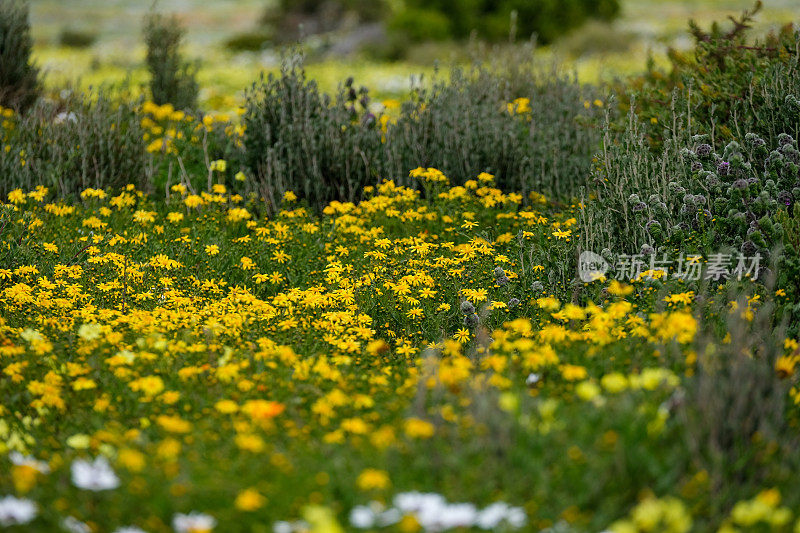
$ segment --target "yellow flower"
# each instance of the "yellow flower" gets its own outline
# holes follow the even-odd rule
[[[775,370],[779,377],[784,378],[791,376],[794,372],[797,362],[797,358],[794,356],[782,356],[777,359],[775,366]]]
[[[405,420],[404,429],[406,435],[411,438],[427,439],[433,436],[435,432],[435,427],[430,422],[417,418],[413,417]]]
[[[142,471],[146,463],[145,456],[141,452],[128,448],[124,448],[118,451],[117,462],[126,469],[132,472],[138,472]]]
[[[560,368],[562,376],[565,380],[570,381],[575,381],[585,379],[587,375],[587,372],[585,368],[581,366],[568,364],[563,364]]]
[[[226,172],[227,164],[225,160],[219,159],[221,160],[215,160],[210,163],[209,170],[211,171]]]
[[[469,340],[470,336],[469,329],[461,328],[453,335],[453,339],[461,343],[465,343]]]
[[[186,421],[179,417],[175,416],[159,415],[155,421],[165,430],[172,433],[186,433],[190,432],[192,426],[190,422]]]
[[[231,400],[221,400],[215,403],[215,409],[219,412],[224,414],[228,414],[236,412],[239,408],[237,403]]]
[[[585,401],[589,401],[597,397],[600,393],[600,389],[594,382],[588,381],[583,381],[576,386],[575,391],[577,396],[581,399]]]
[[[625,296],[633,292],[633,286],[623,284],[616,280],[612,280],[608,288],[608,292],[613,295],[620,296]]]
[[[378,490],[385,490],[391,485],[389,477],[386,471],[369,468],[362,471],[358,477],[356,483],[359,489],[363,491]]]
[[[96,340],[100,338],[102,334],[102,327],[101,325],[93,323],[81,325],[78,331],[78,336],[82,339],[89,342]]]
[[[165,386],[163,380],[158,376],[145,376],[129,382],[129,387],[136,392],[141,392],[148,397],[152,397],[162,392]]]
[[[235,499],[235,507],[239,510],[247,512],[254,511],[262,507],[267,499],[256,490],[251,488],[249,488],[240,492]]]
[[[87,378],[83,377],[79,377],[73,382],[72,387],[74,391],[79,391],[93,389],[97,386],[94,380]]]
[[[277,402],[264,400],[248,400],[242,407],[240,411],[254,419],[266,419],[275,417],[279,415],[284,411],[285,407],[283,404]]]
[[[255,453],[260,453],[265,449],[266,445],[262,438],[257,435],[243,433],[238,435],[233,439],[238,448]]]
[[[626,389],[628,385],[628,381],[625,376],[620,373],[611,373],[602,377],[601,382],[602,388],[613,394],[619,393]]]
[[[67,446],[76,449],[85,449],[89,448],[91,440],[89,436],[84,434],[76,434],[69,437],[66,441]]]

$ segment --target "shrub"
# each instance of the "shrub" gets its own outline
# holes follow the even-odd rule
[[[87,48],[94,44],[97,38],[96,34],[91,32],[67,28],[63,28],[59,34],[58,41],[61,46],[76,48]]]
[[[600,131],[589,125],[601,110],[591,103],[597,95],[591,87],[581,87],[573,77],[531,66],[511,68],[477,66],[470,72],[454,69],[448,81],[436,81],[430,89],[421,89],[402,107],[399,117],[376,116],[368,111],[370,102],[365,89],[357,91],[350,80],[333,100],[320,93],[315,83],[307,81],[301,66],[284,66],[280,77],[271,77],[254,86],[247,96],[245,147],[247,165],[253,175],[259,176],[260,192],[272,198],[273,206],[284,190],[291,189],[319,208],[330,200],[351,201],[357,198],[362,187],[388,178],[412,187],[419,185],[408,177],[409,171],[420,166],[437,168],[458,184],[485,172],[493,173],[500,188],[528,193],[537,190],[566,199],[577,194],[592,156],[600,142]]]
[[[307,36],[319,34],[337,30],[347,22],[375,22],[383,19],[389,11],[387,1],[383,0],[281,0],[266,8],[260,22],[274,30],[276,39],[280,42],[288,43]]]
[[[725,326],[730,342],[719,342],[719,337],[708,332],[697,339],[697,368],[693,377],[688,378],[683,393],[673,398],[677,420],[686,427],[686,444],[692,456],[696,470],[706,472],[709,481],[708,516],[720,518],[725,515],[734,503],[756,492],[766,479],[797,468],[793,451],[798,445],[796,432],[790,428],[787,413],[787,393],[791,385],[776,370],[776,362],[784,352],[782,344],[784,331],[773,328],[771,304],[765,304],[763,308],[752,310],[752,304],[739,300],[740,308],[751,310],[751,318],[747,319],[744,312],[720,313],[728,316]]]
[[[586,249],[610,248],[619,253],[638,253],[643,246],[666,250],[680,245],[685,252],[707,253],[725,245],[748,255],[758,252],[767,257],[781,242],[781,225],[773,223],[780,208],[789,207],[800,197],[795,140],[800,132],[800,121],[796,119],[800,106],[800,64],[796,55],[800,47],[800,34],[787,26],[780,34],[770,36],[764,44],[748,45],[744,35],[759,5],[742,15],[727,32],[715,24],[708,33],[691,24],[697,42],[693,60],[672,51],[673,71],[668,75],[651,69],[647,76],[633,80],[630,91],[622,95],[622,108],[628,110],[627,115],[609,116],[602,153],[598,155],[588,193],[595,201],[582,211],[588,228],[583,235]],[[609,221],[607,213],[616,215]]]
[[[369,101],[366,89],[356,90],[351,81],[345,84],[333,100],[319,92],[315,82],[307,80],[303,69],[295,64],[285,63],[280,77],[270,76],[255,83],[246,96],[246,111],[243,117],[246,130],[244,141],[245,160],[252,174],[257,177],[259,193],[266,199],[271,208],[278,207],[282,192],[291,189],[318,209],[333,200],[350,201],[357,199],[365,185],[376,183],[383,175],[381,133],[375,116],[365,111]]]
[[[31,63],[32,40],[30,34],[28,4],[19,0],[0,0],[0,105],[22,111],[31,106],[40,93],[39,69]]]
[[[431,89],[420,91],[416,103],[408,103],[397,123],[389,128],[387,142],[396,175],[420,165],[437,168],[459,184],[484,171],[494,174],[499,188],[527,193],[535,191],[565,199],[576,195],[592,156],[599,144],[599,131],[589,126],[590,118],[599,114],[596,106],[585,107],[583,102],[595,100],[596,94],[591,87],[582,87],[569,75],[528,65],[509,69],[498,66],[477,66],[471,73],[455,69],[448,80],[435,83]]]
[[[716,23],[706,32],[692,22],[689,27],[696,44],[691,53],[669,50],[670,67],[666,71],[656,68],[651,61],[645,75],[626,80],[617,88],[624,108],[630,107],[635,98],[637,113],[643,118],[651,146],[659,147],[662,127],[670,125],[670,103],[674,91],[678,91],[682,107],[691,111],[692,134],[708,134],[715,140],[729,141],[750,131],[773,145],[780,133],[788,133],[797,137],[798,123],[793,112],[779,109],[788,97],[798,97],[797,88],[800,81],[800,33],[789,25],[751,44],[748,30],[762,3],[757,2],[754,8],[733,19],[731,27],[725,29]]]
[[[526,39],[535,34],[539,42],[549,43],[590,19],[611,20],[619,13],[619,0],[500,0],[408,0],[404,7],[395,14],[395,18],[409,22],[416,16],[419,26],[413,36],[421,40],[442,38],[441,35],[431,33],[418,35],[430,25],[426,18],[444,17],[449,23],[450,34],[446,36],[461,39],[467,38],[474,32],[481,37],[494,41],[506,40],[510,37],[519,37]]]
[[[229,50],[234,52],[259,51],[269,44],[272,38],[269,32],[261,30],[239,33],[232,36],[225,41],[224,46]]]
[[[24,116],[19,117],[7,140],[8,150],[0,150],[0,170],[6,178],[0,182],[0,196],[16,188],[30,190],[40,184],[57,191],[62,196],[74,195],[86,188],[121,187],[129,183],[148,189],[147,170],[148,154],[146,153],[137,102],[117,101],[101,91],[97,96],[72,96],[60,103],[40,102]]]
[[[150,87],[153,101],[158,104],[172,103],[177,109],[190,109],[196,107],[198,92],[198,85],[195,78],[195,67],[184,60],[180,52],[180,47],[185,31],[175,16],[168,17],[155,13],[150,13],[145,17],[144,34],[147,50],[146,63],[151,76]]]
[[[417,42],[427,40],[437,41],[449,39],[452,35],[452,22],[446,15],[434,9],[418,8],[408,8],[393,16],[389,23],[389,28],[393,41],[412,41]]]

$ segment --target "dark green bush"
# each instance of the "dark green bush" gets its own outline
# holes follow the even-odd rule
[[[185,31],[175,16],[167,17],[157,13],[150,13],[145,17],[144,30],[144,37],[147,48],[146,63],[151,76],[150,87],[153,102],[160,104],[171,103],[178,109],[192,109],[197,107],[198,85],[195,78],[196,67],[182,58],[180,47]]]
[[[611,20],[619,13],[619,0],[444,0],[408,0],[403,8],[393,16],[405,22],[400,27],[409,32],[407,37],[422,40],[447,38],[466,39],[474,32],[480,37],[493,41],[507,40],[511,36],[526,39],[535,34],[539,42],[549,43],[590,19]],[[418,35],[430,25],[426,18],[445,17],[449,22],[450,34],[445,36],[435,33]],[[417,28],[413,26],[416,17]]]
[[[424,8],[407,8],[398,13],[389,21],[388,28],[392,34],[392,39],[396,41],[417,42],[428,40],[433,41],[439,41],[451,38],[453,33],[451,19],[443,13],[434,9]]]
[[[65,47],[80,48],[87,48],[94,44],[97,38],[95,33],[87,31],[68,28],[61,29],[58,39],[58,44]]]
[[[0,195],[5,196],[9,191],[19,187],[29,191],[39,185],[47,186],[62,196],[74,195],[88,187],[100,188],[111,187],[119,188],[129,183],[148,190],[147,166],[149,160],[137,109],[140,103],[113,99],[102,92],[94,97],[75,95],[59,103],[40,102],[25,115],[18,118],[6,141],[9,150],[0,150],[0,172],[5,177],[0,183]]]
[[[31,62],[32,41],[30,31],[28,3],[18,0],[0,0],[0,106],[22,111],[28,108],[34,103],[40,92],[39,71]]]
[[[384,19],[389,11],[388,1],[383,0],[280,0],[266,8],[260,22],[274,31],[277,41],[287,43],[295,41],[303,37],[329,32],[339,29],[347,22],[365,23],[374,22]]]
[[[259,51],[265,48],[270,42],[272,38],[271,33],[263,30],[256,30],[254,31],[239,33],[230,37],[225,41],[224,46],[229,50],[235,52]]]

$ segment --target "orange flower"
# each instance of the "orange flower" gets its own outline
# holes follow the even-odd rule
[[[285,410],[285,406],[282,404],[277,402],[264,400],[250,400],[245,403],[242,408],[242,412],[255,419],[265,419],[272,418],[279,415]]]

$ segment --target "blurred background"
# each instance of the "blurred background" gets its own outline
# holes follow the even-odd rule
[[[141,0],[31,0],[31,22],[35,45],[35,60],[47,75],[47,84],[56,87],[72,81],[87,86],[130,79],[135,87],[145,82],[143,18],[152,9],[165,14],[174,14],[186,31],[182,53],[197,64],[201,106],[209,110],[232,111],[242,100],[242,93],[262,71],[276,71],[280,65],[282,50],[298,44],[305,54],[309,76],[316,79],[324,90],[330,90],[350,75],[380,98],[402,98],[410,89],[412,76],[430,75],[436,67],[468,62],[482,46],[519,46],[536,34],[538,56],[558,58],[584,82],[596,82],[643,70],[650,56],[657,63],[663,61],[668,48],[687,49],[692,45],[687,22],[692,18],[704,27],[754,6],[752,0],[161,0],[155,4]],[[757,35],[800,19],[800,3],[796,0],[767,0],[755,23]]]

